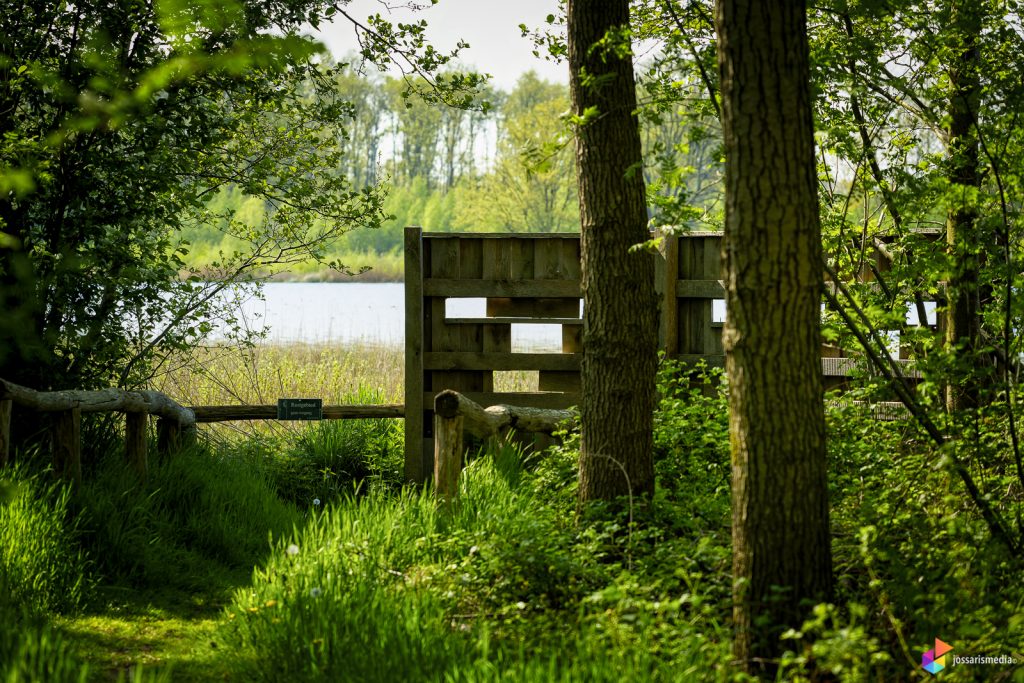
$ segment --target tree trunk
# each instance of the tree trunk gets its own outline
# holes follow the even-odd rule
[[[799,628],[808,610],[805,601],[829,599],[832,583],[827,494],[823,393],[820,360],[820,290],[823,278],[812,117],[808,78],[808,52],[805,3],[786,0],[719,0],[716,13],[726,164],[726,196],[723,262],[728,314],[723,336],[728,376],[732,462],[734,613],[734,655],[744,669],[753,673],[770,670],[782,647],[778,636],[788,627]]]
[[[575,134],[581,225],[582,290],[584,299],[584,357],[582,365],[581,444],[579,498],[581,506],[591,500],[653,492],[652,431],[657,355],[657,301],[654,289],[653,258],[646,253],[629,253],[630,247],[647,240],[647,216],[632,59],[615,44],[619,39],[628,41],[629,7],[628,1],[568,0],[567,11],[570,86],[573,113],[584,120],[578,123]],[[613,45],[595,46],[611,32]]]
[[[977,350],[981,348],[981,321],[979,277],[980,241],[976,233],[977,227],[976,192],[980,188],[979,159],[979,143],[974,126],[980,99],[978,66],[980,58],[978,40],[981,30],[980,11],[973,0],[953,2],[950,21],[949,118],[947,155],[951,202],[947,210],[946,238],[952,264],[947,293],[946,326],[946,344],[956,363],[955,379],[947,385],[947,408],[950,413],[978,406],[978,383],[974,380],[958,381],[957,377],[964,378],[977,361]]]

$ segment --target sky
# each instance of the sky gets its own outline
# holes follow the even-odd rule
[[[430,7],[429,0],[418,0],[419,4],[428,6],[424,11],[412,12],[407,9],[391,9],[387,7],[408,4],[400,0],[353,0],[344,8],[353,18],[364,21],[367,16],[378,13],[396,23],[424,19],[428,22],[427,36],[436,49],[446,53],[453,49],[460,38],[471,45],[463,51],[460,62],[483,72],[492,74],[491,85],[504,90],[510,90],[520,75],[531,69],[547,81],[568,83],[568,67],[564,62],[556,63],[534,57],[532,41],[522,37],[519,25],[524,23],[531,28],[543,27],[546,15],[557,12],[558,0],[442,0]],[[320,32],[312,34],[327,46],[337,59],[354,52],[358,47],[352,25],[342,17],[330,25],[322,24]]]

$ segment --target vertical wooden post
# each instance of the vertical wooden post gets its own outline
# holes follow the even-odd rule
[[[0,400],[0,468],[5,467],[10,460],[11,442],[11,421],[13,409],[13,401],[9,400]]]
[[[435,412],[434,419],[434,480],[435,492],[438,497],[448,501],[454,500],[458,492],[459,477],[462,469],[463,437],[463,423],[464,419],[461,414],[453,417],[446,417]]]
[[[56,413],[52,430],[52,441],[54,468],[57,475],[77,485],[81,483],[81,440],[80,436],[81,412],[80,407],[76,406],[69,410],[61,411]]]
[[[424,466],[424,418],[423,327],[423,302],[422,279],[423,272],[422,245],[422,229],[418,227],[407,227],[404,234],[405,262],[405,421],[405,477],[407,481],[421,483],[427,480],[429,473]]]
[[[126,413],[126,459],[141,478],[145,478],[147,473],[147,435],[148,413]]]
[[[677,300],[677,284],[679,272],[679,248],[680,238],[673,234],[666,234],[663,242],[664,256],[664,276],[662,308],[662,327],[664,331],[663,342],[666,355],[674,358],[679,352],[679,308]]]
[[[166,456],[181,450],[181,429],[179,424],[176,420],[169,418],[159,418],[157,422],[157,450],[159,455]]]

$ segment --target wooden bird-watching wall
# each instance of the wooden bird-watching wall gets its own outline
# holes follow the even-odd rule
[[[501,404],[537,408],[564,409],[579,403],[582,342],[580,242],[578,233],[548,234],[461,234],[425,232],[413,226],[405,232],[406,378],[406,479],[425,481],[433,469],[434,435],[433,405],[435,396],[445,389],[455,390],[482,406]],[[712,365],[724,364],[720,324],[714,321],[713,301],[725,297],[720,278],[721,233],[699,232],[665,239],[662,253],[656,256],[656,286],[662,297],[660,341],[667,354],[688,363],[702,358]],[[534,324],[561,325],[561,353],[512,352],[512,326]],[[539,370],[538,392],[499,393],[493,390],[495,371]],[[485,298],[486,314],[479,317],[464,317],[448,314],[446,301],[455,298]]]
[[[457,233],[426,232],[414,226],[405,230],[405,473],[408,481],[426,481],[434,467],[434,399],[443,390],[454,390],[483,407],[500,404],[530,408],[564,409],[579,403],[582,340],[580,247],[579,234]],[[688,364],[703,360],[710,366],[724,366],[723,322],[715,319],[715,302],[725,300],[721,274],[721,232],[689,232],[665,238],[655,259],[656,287],[661,297],[660,342],[667,355]],[[533,324],[561,325],[562,346],[560,354],[512,352],[512,326]],[[822,365],[826,388],[842,387],[860,361],[838,348],[822,344]],[[539,370],[538,392],[494,392],[494,372],[512,370]],[[461,298],[486,299],[486,313],[480,317],[467,317],[449,314],[446,301]],[[885,249],[869,249],[874,269],[889,270]],[[873,277],[866,268],[859,279],[868,281]],[[920,374],[908,369],[906,375],[914,380]]]

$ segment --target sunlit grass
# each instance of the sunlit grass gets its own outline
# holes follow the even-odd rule
[[[404,350],[399,346],[360,344],[344,345],[292,343],[288,344],[266,344],[247,349],[231,346],[216,346],[194,351],[191,355],[174,359],[154,382],[154,387],[185,405],[269,405],[284,397],[304,397],[321,398],[325,404],[400,404],[404,402]],[[500,392],[536,391],[538,383],[537,371],[495,372],[494,390]],[[260,425],[248,425],[254,429],[260,429]]]

